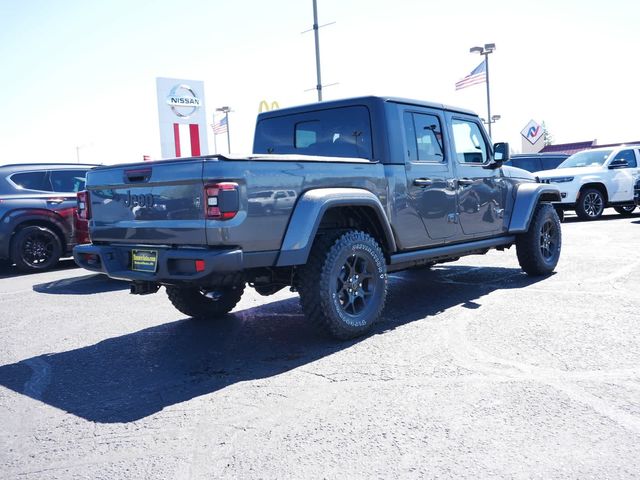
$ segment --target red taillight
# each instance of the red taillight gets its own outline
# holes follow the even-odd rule
[[[203,272],[205,269],[205,261],[203,260],[195,260],[195,266],[196,272]]]
[[[89,220],[91,216],[89,191],[84,190],[77,193],[77,202],[78,216],[80,219]]]
[[[205,209],[206,217],[210,219],[225,220],[234,218],[238,212],[239,208],[239,188],[237,183],[229,182],[222,182],[220,183],[210,184],[205,186]]]

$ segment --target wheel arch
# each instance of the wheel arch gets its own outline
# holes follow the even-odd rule
[[[608,192],[605,184],[600,182],[592,182],[594,181],[583,184],[580,188],[578,198],[580,198],[585,190],[590,189],[594,189],[599,190],[603,194],[605,205],[609,202]]]
[[[338,228],[355,228],[363,230],[371,235],[380,243],[384,253],[388,256],[397,250],[396,244],[392,229],[380,200],[371,191],[355,188],[327,188],[310,190],[304,193],[297,203],[290,220],[283,240],[277,266],[285,266],[300,265],[306,263],[316,235],[323,229]]]
[[[5,220],[11,224],[10,229],[11,232],[9,240],[3,247],[7,251],[2,251],[0,256],[5,256],[7,259],[11,253],[11,249],[16,233],[29,226],[39,226],[51,229],[57,236],[61,244],[63,255],[69,247],[69,239],[68,237],[71,233],[62,218],[58,218],[55,214],[47,210],[43,212],[33,212],[26,210],[16,210],[5,216]]]
[[[509,233],[523,233],[528,231],[531,220],[535,211],[536,206],[540,203],[552,203],[561,201],[560,191],[555,187],[549,184],[531,183],[522,183],[517,188],[515,195],[515,200],[509,226]]]

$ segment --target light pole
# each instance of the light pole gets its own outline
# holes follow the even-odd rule
[[[481,119],[483,123],[489,125],[490,128],[490,125],[497,122],[497,121],[501,119],[501,115],[492,115],[491,119],[488,122],[487,120],[483,118]]]
[[[225,120],[227,136],[228,152],[229,154],[230,152],[230,131],[229,126],[228,115],[231,110],[229,106],[224,106],[222,107],[216,108],[216,111],[223,112],[225,115]]]
[[[470,49],[470,53],[478,53],[484,56],[486,80],[487,104],[488,113],[487,117],[491,120],[488,122],[489,134],[491,138],[491,125],[492,121],[490,99],[490,89],[489,72],[488,55],[494,52],[496,45],[493,43],[489,43],[484,45],[484,47],[475,46]]]

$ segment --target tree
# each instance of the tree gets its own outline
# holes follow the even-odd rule
[[[546,126],[545,122],[543,120],[542,125],[542,131],[544,146],[548,146],[553,144],[554,140],[553,136],[549,131]]]

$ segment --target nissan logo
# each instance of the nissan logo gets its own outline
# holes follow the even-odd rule
[[[196,112],[201,105],[201,101],[197,96],[194,90],[186,84],[179,84],[172,88],[166,100],[166,102],[177,117],[188,118]]]

